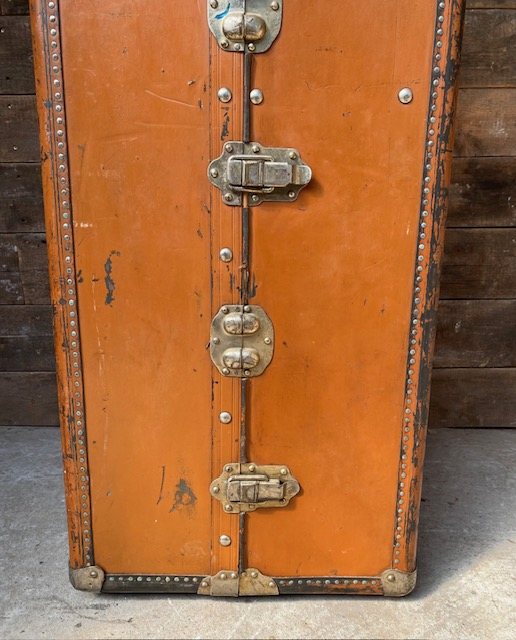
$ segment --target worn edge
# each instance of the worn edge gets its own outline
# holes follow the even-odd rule
[[[415,571],[418,520],[419,516],[423,466],[430,393],[431,368],[436,326],[436,315],[446,216],[447,190],[450,180],[452,141],[452,123],[455,107],[456,83],[465,6],[465,0],[438,0],[436,10],[435,35],[432,54],[430,94],[425,144],[421,199],[415,262],[414,288],[411,305],[408,344],[406,383],[401,434],[400,455],[393,538],[392,571],[400,571],[411,574]]]
[[[77,280],[75,264],[67,143],[58,0],[30,0],[30,10],[36,86],[36,98],[39,126],[44,206],[54,332],[58,395],[66,505],[68,525],[70,566],[72,571],[94,565],[94,560],[91,530],[91,506],[84,411],[83,382],[77,307]]]

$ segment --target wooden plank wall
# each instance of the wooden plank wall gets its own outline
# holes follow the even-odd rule
[[[516,125],[516,0],[468,0],[458,107],[456,146],[441,295],[430,422],[433,427],[510,427],[516,425],[516,165]],[[27,0],[0,0],[0,425],[57,425],[51,318],[46,267],[46,250],[40,186],[38,145]]]

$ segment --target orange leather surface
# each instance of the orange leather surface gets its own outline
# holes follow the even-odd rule
[[[239,568],[239,517],[225,513],[208,491],[225,463],[238,461],[241,400],[240,381],[221,377],[209,359],[210,321],[222,305],[241,302],[242,253],[241,209],[225,205],[205,174],[209,162],[220,155],[224,141],[242,139],[243,56],[222,51],[208,30],[205,1],[119,0],[69,0],[60,4],[60,23],[84,387],[95,562],[108,573],[210,574]],[[246,517],[244,565],[272,576],[376,576],[392,565],[408,349],[435,28],[436,2],[395,0],[321,2],[284,0],[283,28],[269,52],[254,56],[252,85],[264,91],[264,103],[252,108],[252,138],[266,146],[296,147],[313,171],[313,180],[294,203],[264,203],[251,213],[251,303],[261,305],[275,324],[274,359],[263,375],[249,381],[248,459],[259,464],[287,464],[303,488],[287,508],[256,511]],[[398,90],[411,86],[415,98],[408,106],[398,102]],[[221,86],[230,88],[234,98],[225,105],[216,99]],[[218,258],[221,247],[231,247],[234,261],[224,264]],[[233,421],[220,424],[219,412],[230,411]],[[218,544],[221,533],[232,537],[229,548]],[[412,571],[411,559],[397,567]]]

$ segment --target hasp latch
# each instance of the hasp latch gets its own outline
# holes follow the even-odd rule
[[[228,597],[249,596],[247,597],[279,595],[279,590],[275,580],[263,574],[257,569],[253,568],[248,568],[240,574],[233,571],[221,571],[213,576],[208,576],[203,579],[197,591],[198,595],[204,595]]]
[[[230,463],[225,465],[222,474],[212,482],[210,489],[212,496],[223,503],[224,512],[235,513],[253,511],[259,508],[284,507],[288,505],[289,501],[299,492],[300,486],[287,467],[282,465],[258,465],[254,463]]]
[[[257,305],[224,305],[212,320],[210,343],[210,354],[213,362],[217,368],[224,376],[233,377],[255,377],[262,374],[272,359],[274,347],[274,329],[270,319],[262,308]]]
[[[208,24],[220,47],[226,51],[239,52],[250,51],[254,53],[260,53],[268,50],[280,32],[282,20],[283,0],[208,0]]]
[[[310,182],[312,175],[310,167],[303,162],[298,151],[293,148],[264,147],[258,143],[228,142],[224,144],[222,155],[210,163],[208,170],[208,175],[211,182],[222,191],[224,203],[231,206],[241,206],[244,192],[249,194],[248,202],[249,206],[256,206],[265,201],[292,201],[296,200],[302,188]]]

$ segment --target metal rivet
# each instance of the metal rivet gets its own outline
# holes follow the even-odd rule
[[[265,338],[264,339],[264,343],[268,345],[270,345],[272,341],[271,338],[267,337]]]
[[[281,476],[282,475],[286,475],[288,474],[288,470],[286,468],[282,468],[280,471]]]
[[[291,199],[295,198],[296,194],[294,193],[296,192],[290,191],[288,194]]]
[[[262,103],[264,99],[263,93],[260,89],[254,88],[250,93],[250,99],[253,104],[258,105]]]
[[[223,314],[227,314],[229,311],[228,307],[225,306],[221,308],[221,310]]]
[[[229,512],[232,511],[232,506],[230,504],[226,504],[224,507],[225,511]]]
[[[223,247],[219,252],[220,260],[227,263],[231,261],[233,257],[233,253],[231,249],[227,247]]]
[[[387,575],[386,579],[390,582],[394,582],[396,581],[396,577],[395,574],[391,573]]]
[[[232,417],[231,413],[223,411],[219,414],[219,418],[220,422],[224,424],[228,424],[232,421]]]
[[[211,170],[210,168],[210,174],[213,178],[217,178],[219,176],[219,172],[216,168],[212,168]]]
[[[226,87],[222,87],[218,90],[217,95],[218,97],[221,102],[230,102],[233,95],[231,92],[231,90]]]
[[[258,577],[258,573],[256,571],[252,571],[251,573],[251,577],[255,579]]]
[[[230,536],[224,534],[219,537],[219,543],[223,546],[225,547],[230,546],[232,541]]]
[[[259,200],[259,196],[255,195],[253,195],[252,194],[251,199],[254,202],[258,202]]]
[[[216,9],[218,6],[218,1],[216,0],[211,0],[210,3],[211,8]]]
[[[248,50],[252,52],[255,51],[256,47],[253,42],[248,45]]]
[[[251,376],[251,372],[249,370],[245,370],[247,371],[244,371],[244,376],[249,377]]]
[[[220,488],[218,486],[214,486],[212,489],[212,493],[216,494],[220,492]]]
[[[250,472],[254,472],[256,470],[256,466],[254,464],[250,464],[252,465],[249,465],[248,469]]]
[[[236,579],[238,577],[236,573],[235,574],[234,572],[230,574],[230,576],[232,579]]]
[[[273,11],[278,11],[279,9],[279,3],[275,0],[272,2],[271,2],[270,6]]]
[[[221,47],[225,49],[228,48],[229,44],[230,43],[226,40],[222,40],[220,43]]]
[[[275,582],[271,580],[269,583],[269,587],[273,588],[277,585],[276,584]]]
[[[230,153],[233,151],[233,146],[230,144],[226,144],[225,146],[225,150]]]
[[[249,305],[245,305],[243,309],[245,313],[246,312],[247,313],[251,311],[251,307]]]
[[[237,44],[234,44],[234,50],[236,51],[240,51],[242,47],[239,43],[235,43]]]
[[[233,467],[230,465],[226,465],[225,470],[225,471],[229,473],[233,471]]]
[[[227,368],[223,368],[222,371],[223,375],[227,375],[226,376],[230,374],[230,370]]]
[[[296,160],[298,157],[296,153],[292,151],[289,154],[289,158],[293,160]]]
[[[210,341],[214,344],[218,344],[220,343],[220,339],[217,337],[215,337]]]
[[[253,153],[258,153],[260,152],[260,148],[259,146],[255,144],[256,145],[252,145],[252,149]]]
[[[225,573],[221,573],[220,575],[220,579],[222,580],[226,580],[227,577]]]
[[[224,195],[224,199],[228,202],[231,202],[233,199],[233,195],[231,193],[227,193]]]
[[[399,91],[398,96],[399,100],[402,104],[406,104],[410,103],[413,99],[413,93],[411,89],[407,87],[404,87]]]
[[[98,572],[94,570],[90,571],[90,576],[93,578],[97,578],[98,576]]]

